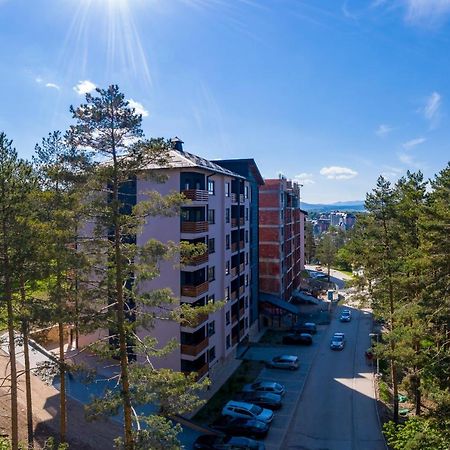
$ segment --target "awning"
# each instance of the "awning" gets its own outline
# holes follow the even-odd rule
[[[265,293],[260,293],[259,295],[259,299],[260,301],[269,303],[275,306],[285,310],[289,312],[289,313],[296,314],[296,315],[300,314],[300,311],[298,307],[274,295]]]
[[[314,304],[319,304],[319,302],[317,298],[304,292],[298,291],[299,290],[294,290],[292,294],[294,298],[295,298],[301,301]]]

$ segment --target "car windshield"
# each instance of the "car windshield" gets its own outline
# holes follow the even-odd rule
[[[333,341],[337,342],[341,342],[343,340],[343,336],[334,336],[333,339]]]
[[[250,409],[250,410],[254,415],[258,415],[262,413],[263,410],[264,409],[256,405],[253,405]]]

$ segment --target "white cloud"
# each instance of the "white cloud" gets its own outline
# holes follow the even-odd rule
[[[96,89],[96,85],[90,81],[88,80],[79,81],[77,85],[73,87],[73,90],[79,95],[84,95],[93,91]]]
[[[315,182],[313,178],[313,174],[311,173],[301,173],[297,175],[294,178],[300,182],[300,184],[306,185],[310,184],[314,184]]]
[[[132,108],[134,108],[136,113],[142,115],[142,117],[146,117],[150,114],[149,113],[144,107],[142,104],[132,99],[128,99],[129,106]]]
[[[420,137],[422,138],[418,138],[410,140],[402,144],[403,148],[407,149],[407,150],[412,148],[425,142],[426,140],[426,138]]]
[[[376,130],[375,132],[377,136],[383,137],[389,134],[394,128],[386,124],[380,124]]]
[[[432,120],[437,117],[441,103],[441,95],[437,92],[433,92],[427,99],[427,101],[423,111],[425,118],[431,121]]]
[[[406,7],[406,21],[420,25],[422,25],[442,21],[450,12],[450,0],[403,0]]]
[[[40,84],[41,82],[42,84],[43,80],[41,77],[36,77],[35,79],[36,83]]]
[[[324,167],[320,170],[320,174],[327,177],[328,179],[345,180],[350,179],[355,177],[359,174],[352,169],[346,167],[334,166]]]
[[[60,90],[60,86],[54,83],[49,82],[48,84],[47,82],[45,86],[48,88],[52,88],[58,90]]]

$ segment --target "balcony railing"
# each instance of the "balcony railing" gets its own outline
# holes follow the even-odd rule
[[[237,266],[232,268],[231,269],[231,276],[234,277],[237,275]]]
[[[203,233],[208,231],[208,222],[204,221],[193,222],[185,221],[186,222],[181,222],[181,232],[186,233]]]
[[[196,356],[204,350],[208,345],[208,339],[207,336],[204,340],[197,344],[192,345],[186,344],[181,344],[181,353],[187,355],[192,356]]]
[[[238,243],[236,242],[234,243],[232,243],[231,246],[231,250],[232,252],[236,252],[238,248]]]
[[[192,322],[183,321],[181,322],[181,326],[191,328],[197,328],[208,320],[208,314],[198,314],[192,321]]]
[[[239,294],[242,295],[245,291],[245,286],[240,286],[239,290]]]
[[[208,191],[204,190],[192,189],[188,189],[186,190],[182,190],[182,194],[188,199],[193,201],[208,202]]]
[[[244,194],[240,194],[239,199],[240,197],[240,203],[244,203]]]
[[[208,281],[206,281],[201,284],[196,286],[190,285],[185,285],[181,287],[181,294],[182,296],[191,297],[197,297],[202,294],[208,291],[209,285]]]
[[[232,291],[230,297],[232,300],[238,299],[237,298],[237,291]]]
[[[233,203],[237,203],[237,194],[235,193],[231,193],[231,200]]]
[[[237,227],[238,221],[238,219],[236,218],[231,218],[231,227]]]
[[[240,273],[243,273],[245,269],[245,267],[244,263],[241,263],[240,266]]]
[[[204,254],[189,258],[185,258],[180,262],[185,265],[190,266],[194,266],[209,262],[208,261],[209,257],[208,251],[204,253]]]
[[[242,216],[239,220],[240,225],[244,225],[245,223],[245,218],[243,217]]]
[[[196,381],[200,380],[208,371],[209,369],[208,363],[205,363],[201,368],[196,371],[197,374]]]

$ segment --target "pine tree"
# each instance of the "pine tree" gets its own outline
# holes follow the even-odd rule
[[[143,293],[139,288],[144,280],[151,280],[159,275],[159,262],[181,254],[183,260],[206,250],[150,240],[143,246],[136,245],[136,237],[148,217],[158,215],[169,216],[178,214],[186,200],[179,192],[163,196],[155,192],[149,193],[148,198],[133,206],[128,199],[126,188],[139,177],[150,177],[160,182],[166,180],[148,167],[163,167],[169,165],[169,143],[162,139],[143,140],[141,117],[132,110],[117,86],[113,85],[106,90],[97,89],[96,96],[86,94],[86,103],[71,111],[76,122],[67,133],[68,140],[75,149],[85,149],[93,153],[93,175],[89,185],[93,193],[86,201],[90,216],[87,220],[95,224],[82,247],[82,251],[89,253],[94,260],[97,255],[95,276],[90,280],[84,280],[79,286],[91,287],[84,290],[87,297],[92,291],[92,299],[102,299],[103,306],[99,305],[95,325],[99,328],[101,323],[110,331],[107,338],[90,347],[106,357],[118,358],[120,366],[119,375],[120,392],[111,390],[101,399],[97,399],[88,409],[89,417],[93,418],[116,413],[122,406],[124,417],[124,446],[125,450],[170,447],[172,432],[165,441],[158,427],[173,429],[169,417],[196,407],[200,403],[195,393],[207,384],[195,384],[195,374],[188,376],[168,370],[156,370],[152,363],[153,358],[166,355],[177,346],[175,339],[160,349],[156,339],[149,335],[143,338],[137,333],[137,329],[149,329],[156,319],[188,321],[195,320],[195,315],[209,312],[218,306],[209,305],[197,308],[194,314],[185,307],[177,308],[172,293],[165,288]],[[161,405],[159,412],[151,416],[139,414],[134,407],[151,402]],[[141,428],[141,423],[145,423],[146,429]],[[137,428],[133,431],[133,419]],[[180,427],[175,427],[175,436]]]
[[[32,170],[29,164],[18,158],[17,152],[12,146],[12,141],[8,140],[4,133],[0,133],[0,277],[1,283],[0,292],[2,300],[2,306],[6,304],[8,325],[10,374],[11,410],[11,450],[18,450],[18,417],[17,394],[17,366],[16,362],[15,329],[17,322],[17,315],[14,309],[14,294],[15,270],[13,262],[16,254],[16,247],[21,230],[21,217],[25,210],[25,203],[30,191],[29,181],[31,177]]]

